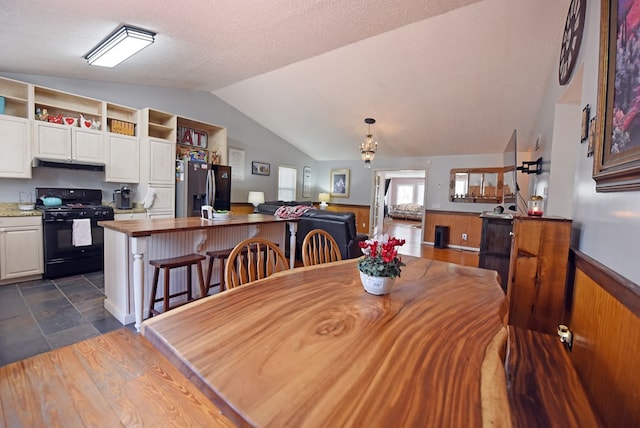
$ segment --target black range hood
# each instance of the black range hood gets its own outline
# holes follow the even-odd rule
[[[43,167],[63,169],[85,170],[92,171],[104,171],[104,165],[98,165],[82,164],[63,162],[46,161],[44,160],[36,159],[34,166],[39,167]]]

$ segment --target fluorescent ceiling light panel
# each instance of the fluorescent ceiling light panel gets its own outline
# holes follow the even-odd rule
[[[96,47],[84,57],[90,65],[106,67],[113,67],[154,42],[154,37],[156,33],[124,25]]]

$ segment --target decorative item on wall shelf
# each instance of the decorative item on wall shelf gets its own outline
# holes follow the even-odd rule
[[[583,109],[582,111],[581,132],[581,143],[583,143],[588,140],[589,132],[589,123],[590,107],[588,103]]]
[[[350,169],[335,169],[331,171],[330,180],[331,188],[330,197],[342,197],[349,198],[350,177]]]
[[[212,164],[219,165],[220,163],[220,154],[216,151],[212,151],[210,154],[210,163]]]
[[[308,166],[304,166],[303,169],[303,182],[302,197],[307,198],[311,196],[311,186],[310,182],[311,178],[311,168]]]
[[[636,41],[635,30],[631,30],[626,11],[636,10],[640,5],[640,0],[630,0],[624,3],[624,10],[616,8],[620,2],[602,2],[600,29],[600,57],[598,95],[596,130],[594,145],[594,156],[593,177],[596,182],[596,192],[606,192],[640,190],[640,133],[637,126],[637,112],[640,101],[640,83],[637,79],[637,74],[629,71],[636,69],[639,60],[635,47]]]
[[[595,117],[590,120],[589,129],[588,146],[587,153],[587,157],[589,157],[593,156],[594,152],[594,147],[596,122],[596,118]]]
[[[270,164],[268,163],[262,162],[252,161],[252,174],[255,175],[269,176],[270,174]]]
[[[376,295],[384,295],[389,294],[394,283],[396,277],[400,277],[401,269],[405,264],[398,255],[397,247],[404,245],[405,239],[398,239],[385,234],[377,238],[359,242],[359,245],[364,255],[358,262],[358,268],[360,272],[361,281],[366,292]]]
[[[208,144],[208,135],[206,132],[182,126],[178,126],[176,136],[176,142],[183,145],[194,146],[203,148],[207,148]]]

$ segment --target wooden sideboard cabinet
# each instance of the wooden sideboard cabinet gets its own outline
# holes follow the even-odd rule
[[[550,334],[556,334],[558,325],[562,322],[564,304],[571,229],[572,222],[568,219],[524,216],[516,216],[512,219],[489,215],[483,218],[482,237],[480,248],[479,267],[496,270],[500,274],[502,287],[506,290],[510,306],[508,324]]]
[[[557,218],[523,217],[514,218],[513,235],[507,294],[510,303],[509,324],[518,326],[550,334],[556,334],[558,326],[562,321],[564,306],[572,220]]]

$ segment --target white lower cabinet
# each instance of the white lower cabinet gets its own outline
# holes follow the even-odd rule
[[[29,279],[43,274],[44,261],[43,256],[43,239],[42,218],[38,216],[29,216],[27,217],[0,217],[0,283],[4,284]]]
[[[146,219],[148,218],[147,213],[135,213],[131,212],[133,213],[120,213],[114,214],[114,219],[115,221],[124,220],[133,220]]]
[[[105,181],[109,182],[126,183],[139,183],[140,159],[140,146],[138,137],[134,137],[109,133],[106,137],[105,152]]]
[[[0,115],[0,154],[0,177],[9,178],[31,178],[32,174],[31,163],[31,130],[29,120],[21,118]]]
[[[150,192],[154,194],[153,203],[147,210],[148,218],[171,218],[175,217],[175,186],[149,186]]]

